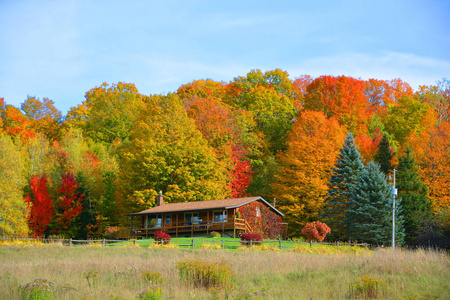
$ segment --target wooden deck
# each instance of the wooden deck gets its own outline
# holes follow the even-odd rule
[[[211,231],[216,231],[220,233],[228,232],[233,231],[233,237],[237,237],[239,232],[252,232],[251,228],[247,222],[243,219],[237,218],[233,218],[232,220],[224,222],[210,222],[191,224],[182,223],[153,227],[145,228],[141,226],[136,226],[131,229],[131,233],[132,237],[141,237],[145,238],[152,237],[156,231],[163,231],[175,237],[178,237],[178,235],[186,235],[186,233],[190,233],[190,236],[194,236],[194,234],[202,233],[206,233],[207,236]]]

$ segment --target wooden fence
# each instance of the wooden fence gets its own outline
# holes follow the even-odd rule
[[[194,248],[198,247],[202,244],[219,244],[222,249],[234,249],[242,245],[248,244],[249,246],[258,245],[268,245],[272,247],[279,248],[280,250],[294,248],[299,245],[308,245],[312,247],[315,245],[328,245],[339,246],[341,245],[356,246],[367,248],[371,248],[371,245],[364,243],[351,243],[337,242],[333,243],[319,242],[320,243],[280,240],[252,241],[246,241],[223,239],[216,238],[218,239],[208,238],[210,239],[183,239],[179,241],[183,243],[170,242],[181,248]],[[164,241],[144,240],[132,239],[124,241],[125,240],[110,240],[106,239],[88,240],[64,239],[51,239],[30,238],[26,239],[0,239],[0,241],[8,242],[9,241],[37,242],[46,243],[56,243],[65,246],[96,246],[100,247],[133,245],[136,246],[147,246],[151,244],[155,244],[159,245],[164,244]]]

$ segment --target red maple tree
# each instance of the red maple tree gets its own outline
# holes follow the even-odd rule
[[[31,230],[32,230],[35,237],[41,237],[46,230],[48,225],[51,221],[53,214],[53,208],[52,201],[48,193],[47,186],[47,179],[45,175],[41,177],[33,176],[30,181],[30,184],[32,195],[27,195],[24,200],[29,204],[30,212],[28,218],[28,223]]]
[[[81,206],[82,198],[76,190],[78,188],[78,184],[74,177],[72,173],[68,172],[62,176],[62,182],[60,187],[57,192],[62,195],[62,199],[57,205],[60,210],[62,210],[62,216],[57,218],[58,223],[62,225],[65,230],[72,219],[80,214],[82,210],[82,204]]]

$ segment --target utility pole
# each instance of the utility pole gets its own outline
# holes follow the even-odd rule
[[[393,201],[393,205],[392,212],[393,210],[392,219],[392,249],[395,249],[395,205],[396,207],[395,202],[397,194],[397,190],[395,187],[395,174],[397,170],[393,169],[393,187],[392,191]]]

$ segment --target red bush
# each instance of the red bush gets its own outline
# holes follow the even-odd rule
[[[259,234],[255,233],[245,233],[241,235],[241,243],[244,244],[249,245],[250,243],[248,242],[252,241],[252,243],[257,242],[255,243],[259,243],[263,241],[263,239]]]
[[[315,222],[307,223],[303,229],[301,231],[306,237],[309,241],[317,241],[322,242],[325,238],[328,233],[331,233],[331,229],[324,223],[323,223],[319,221]]]
[[[171,237],[169,234],[162,231],[157,231],[156,233],[155,231],[154,237],[155,241],[163,241],[165,245],[166,244],[170,243]]]

